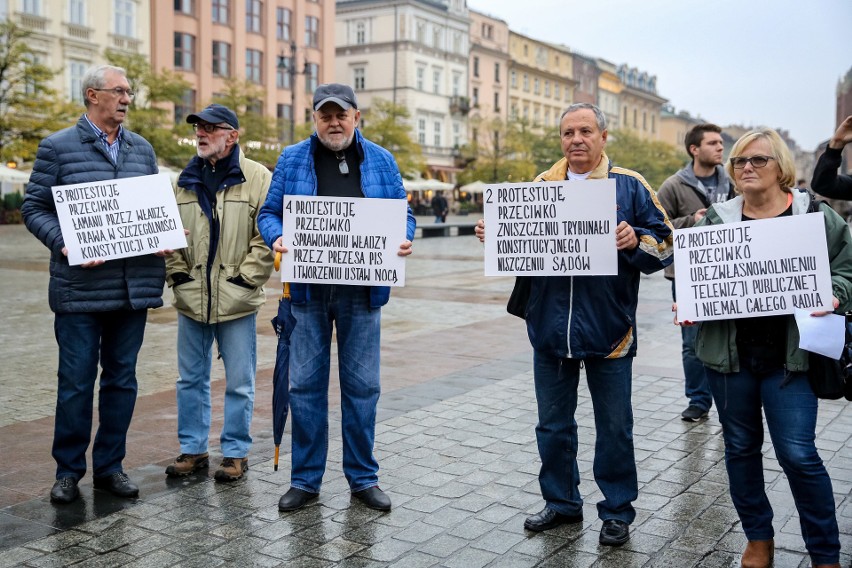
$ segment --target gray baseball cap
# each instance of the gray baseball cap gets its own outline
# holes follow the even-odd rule
[[[313,106],[315,111],[318,111],[321,107],[327,103],[332,102],[338,105],[345,110],[352,108],[358,109],[356,95],[352,88],[347,85],[336,83],[319,85],[315,91],[313,99]]]

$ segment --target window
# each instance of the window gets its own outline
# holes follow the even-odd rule
[[[439,147],[442,145],[442,123],[438,121],[434,121],[434,146]]]
[[[246,0],[246,32],[262,34],[262,0]]]
[[[315,63],[306,63],[305,66],[306,83],[305,88],[305,92],[311,94],[315,91],[319,83],[319,65]]]
[[[440,69],[433,69],[433,94],[440,94],[441,88],[441,77],[442,73]]]
[[[643,131],[647,131],[647,112],[643,110],[642,117],[642,129]]]
[[[39,16],[41,15],[41,0],[22,0],[21,4],[21,8],[22,12],[27,14]]]
[[[245,69],[246,80],[253,83],[262,84],[262,52],[254,49],[246,49],[245,60],[246,58]]]
[[[459,123],[453,121],[453,144],[454,148],[458,148],[460,145],[460,134],[461,128]]]
[[[365,90],[365,68],[361,67],[353,68],[353,86],[355,90]]]
[[[494,68],[494,82],[496,83],[500,83],[501,79],[500,78],[500,63],[496,61]]]
[[[212,0],[212,22],[219,24],[228,25],[230,21],[229,12],[229,0]]]
[[[476,56],[474,56],[473,61],[473,73],[474,77],[479,77],[479,58]]]
[[[289,134],[289,127],[291,124],[293,114],[291,105],[277,104],[276,107],[276,116],[279,128],[280,128],[280,137],[284,140],[291,142]]]
[[[540,93],[540,80],[537,76],[534,80],[534,87],[533,91],[535,95],[539,95]]]
[[[494,112],[499,112],[500,110],[499,95],[499,93],[494,93],[494,99],[493,104]]]
[[[188,89],[183,93],[180,103],[175,104],[174,119],[176,125],[185,124],[185,117],[196,111],[196,91],[192,89]]]
[[[546,97],[550,97],[551,91],[550,86],[550,82],[549,80],[545,80],[544,85],[544,94]]]
[[[517,75],[516,71],[512,70],[511,72],[510,70],[510,82],[511,88],[516,89],[517,87]]]
[[[418,20],[416,23],[416,41],[419,43],[425,43],[426,24],[422,21]]]
[[[637,109],[633,109],[633,125],[634,129],[638,129],[638,113]]]
[[[463,53],[462,46],[462,37],[460,33],[455,33],[453,36],[453,53]]]
[[[483,38],[487,39],[491,39],[493,36],[493,25],[485,23],[483,23],[482,26],[482,34]]]
[[[319,19],[312,16],[305,16],[305,46],[315,48],[319,47]]]
[[[180,13],[188,15],[194,15],[194,0],[174,0],[174,11]]]
[[[86,26],[86,4],[85,0],[69,0],[69,23],[82,26]],[[79,102],[83,102],[76,99],[71,99]],[[72,97],[74,92],[72,88]]]
[[[290,9],[280,7],[276,9],[276,39],[282,41],[291,41],[291,23],[292,13]]]
[[[510,108],[510,116],[512,120],[517,120],[518,116],[518,110],[517,105],[512,104]]]
[[[135,2],[132,0],[114,0],[114,31],[115,35],[132,38],[136,37],[135,28]]]
[[[190,34],[174,32],[174,68],[178,69],[191,71],[195,69],[195,60],[194,56],[195,50],[195,37]]]
[[[83,103],[82,84],[82,79],[89,65],[89,63],[82,61],[70,60],[68,65],[70,96],[72,102]]]
[[[362,45],[366,43],[366,24],[362,21],[358,21],[355,25],[355,44]]]
[[[212,71],[213,75],[224,77],[230,77],[230,44],[218,41],[212,41]]]
[[[628,115],[627,117],[628,111],[626,104],[623,108],[622,118],[623,126],[627,126],[628,122]]]
[[[554,83],[554,99],[558,100],[560,97],[560,86],[558,83]]]
[[[527,73],[523,74],[523,90],[524,92],[528,92],[530,91],[530,87],[529,78],[527,74],[525,74]]]
[[[472,90],[472,99],[471,103],[475,108],[478,107],[479,103],[479,89],[475,87]]]
[[[656,133],[655,122],[655,115],[652,114],[651,117],[651,131],[652,133]]]
[[[292,57],[279,56],[276,68],[276,87],[280,89],[291,89],[291,76],[290,71],[294,62]]]
[[[436,26],[433,29],[433,46],[439,50],[442,46],[442,36],[441,29]]]
[[[426,120],[422,118],[418,120],[418,143],[424,146],[426,139]]]
[[[452,96],[459,96],[461,93],[461,73],[454,72],[452,80]]]
[[[416,72],[416,88],[421,91],[424,90],[425,72],[425,66],[418,66]]]

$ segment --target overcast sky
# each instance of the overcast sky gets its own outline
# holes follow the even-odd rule
[[[788,130],[801,149],[812,150],[834,132],[837,82],[852,66],[852,0],[468,0],[468,7],[505,20],[512,30],[537,39],[566,45],[585,55],[604,58],[615,64],[624,63],[657,76],[657,91],[677,108],[721,125],[734,123],[749,126],[763,125]]]

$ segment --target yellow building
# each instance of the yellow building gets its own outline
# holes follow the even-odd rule
[[[534,125],[545,129],[557,128],[562,111],[573,102],[573,91],[577,83],[573,77],[572,53],[566,47],[556,46],[510,31],[509,36],[509,54],[510,58],[509,83],[509,120],[525,120]]]
[[[598,78],[598,96],[597,105],[602,111],[607,119],[608,128],[618,128],[620,124],[620,94],[623,90],[624,86],[619,79],[616,65],[608,61],[598,58],[597,65],[599,71]]]
[[[643,140],[660,140],[660,122],[662,105],[668,101],[656,93],[656,76],[651,76],[647,72],[638,70],[623,64],[618,67],[617,72],[620,82],[625,86],[620,94],[620,102],[621,108],[619,129],[630,131]]]

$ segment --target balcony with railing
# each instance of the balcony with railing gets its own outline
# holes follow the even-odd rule
[[[450,110],[452,114],[457,115],[459,114],[465,116],[470,112],[470,100],[468,97],[455,95],[451,97],[450,102]]]
[[[141,40],[125,36],[111,34],[110,37],[111,44],[113,48],[118,50],[137,53],[139,52],[141,44]]]
[[[66,37],[75,40],[83,42],[89,42],[93,31],[92,29],[82,25],[66,22],[64,24]]]
[[[41,32],[47,31],[48,25],[48,18],[28,13],[19,12],[17,15],[18,21],[22,27],[32,31]]]

